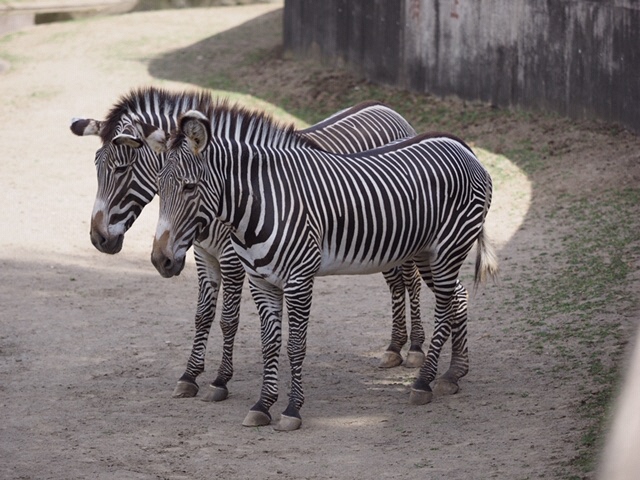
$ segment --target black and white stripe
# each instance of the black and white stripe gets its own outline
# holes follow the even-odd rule
[[[203,108],[212,102],[207,93],[172,93],[156,88],[133,90],[121,98],[112,108],[104,121],[89,119],[74,119],[70,128],[76,135],[100,135],[103,144],[96,153],[98,186],[91,224],[91,239],[97,249],[106,253],[116,253],[121,249],[125,233],[156,193],[157,174],[164,161],[164,154],[154,151],[176,124],[179,115],[187,110]],[[244,271],[230,241],[228,228],[217,221],[211,221],[198,232],[198,239],[194,244],[199,290],[195,320],[196,332],[187,366],[174,391],[176,397],[194,396],[198,390],[196,379],[204,369],[207,340],[214,317],[221,283],[223,295],[220,325],[223,333],[223,353],[217,376],[204,396],[209,400],[221,400],[227,396],[227,383],[233,375],[232,357],[234,338],[238,327],[240,302]],[[329,151],[352,152],[363,150],[414,135],[415,131],[401,116],[384,105],[374,102],[364,102],[300,132],[324,146]],[[384,273],[392,295],[392,340],[381,365],[392,366],[401,362],[400,350],[407,341],[405,314],[405,289],[409,295],[411,311],[411,344],[407,363],[422,364],[424,335],[419,312],[419,286],[410,275],[416,266],[410,263]]]
[[[299,410],[303,403],[301,372],[314,277],[319,275],[375,273],[395,267],[412,260],[436,297],[435,328],[427,357],[414,384],[410,401],[423,404],[431,400],[430,383],[434,380],[440,351],[448,336],[453,335],[453,358],[451,368],[442,378],[443,390],[456,391],[459,378],[467,373],[466,313],[467,293],[458,280],[460,267],[474,243],[478,242],[476,278],[497,272],[497,261],[484,235],[484,220],[490,204],[492,188],[490,176],[465,142],[446,134],[428,134],[362,153],[340,155],[327,152],[311,139],[273,122],[268,116],[221,104],[211,104],[204,112],[192,111],[181,117],[178,130],[168,142],[168,158],[158,177],[161,212],[151,261],[165,277],[179,273],[184,263],[184,252],[206,225],[217,219],[230,227],[235,249],[249,275],[252,292],[261,318],[264,363],[263,386],[260,398],[245,420],[245,426],[270,423],[269,407],[276,401],[278,389],[278,352],[280,347],[282,312],[286,302],[289,324],[288,352],[293,378],[288,405],[277,428],[288,430],[300,426]]]

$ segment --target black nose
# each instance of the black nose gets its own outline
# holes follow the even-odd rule
[[[109,238],[104,235],[97,229],[91,229],[90,234],[91,242],[96,249],[104,253],[113,254],[117,253],[121,250],[123,242],[124,235],[118,235],[114,237]]]
[[[91,238],[92,242],[95,247],[103,247],[107,244],[107,240],[103,235],[98,232],[91,232]]]
[[[169,272],[173,271],[174,266],[174,262],[173,260],[169,258],[165,258],[164,262],[163,263],[163,267],[165,271]]]

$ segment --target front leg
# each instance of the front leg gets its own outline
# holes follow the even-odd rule
[[[220,260],[221,267],[223,299],[220,326],[223,337],[223,352],[222,359],[217,372],[217,376],[207,388],[203,396],[202,401],[221,401],[227,398],[228,394],[227,384],[233,376],[233,351],[235,339],[239,324],[240,308],[245,271],[234,250],[230,248],[225,251]]]
[[[278,397],[278,363],[281,344],[281,328],[283,304],[283,294],[282,290],[257,277],[249,276],[250,289],[260,317],[261,327],[261,336],[263,363],[263,383],[260,398],[250,410],[243,422],[243,426],[259,426],[268,425],[271,421],[270,408],[276,401]]]
[[[301,417],[299,412],[304,402],[304,394],[302,384],[302,367],[306,352],[307,332],[312,299],[313,277],[289,282],[285,288],[285,299],[288,313],[289,333],[287,348],[291,371],[291,388],[288,407],[282,414],[279,424],[273,428],[280,431],[290,431],[298,429],[301,424]]]
[[[176,398],[187,398],[196,396],[199,389],[196,379],[204,370],[206,349],[209,333],[215,316],[216,306],[220,283],[220,266],[216,258],[208,254],[201,248],[196,245],[193,250],[196,263],[199,288],[198,299],[195,320],[195,334],[191,353],[185,371],[178,381],[172,395]]]

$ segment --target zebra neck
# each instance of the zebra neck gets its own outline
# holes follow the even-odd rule
[[[124,96],[116,103],[108,114],[101,135],[104,141],[108,141],[116,135],[125,122],[139,121],[163,129],[168,133],[174,128],[181,113],[191,109],[201,109],[212,101],[210,95],[204,92],[187,92],[177,93],[153,87],[135,89]]]
[[[213,137],[224,144],[246,145],[250,149],[273,149],[277,150],[301,147],[307,145],[314,145],[313,141],[297,133],[292,125],[284,126],[266,114],[249,111],[237,106],[230,107],[224,104],[214,106],[209,115]]]

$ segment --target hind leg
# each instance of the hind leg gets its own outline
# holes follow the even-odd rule
[[[432,262],[430,257],[416,260],[416,264],[424,281],[434,293],[436,301],[435,312],[435,322],[434,329],[425,360],[413,385],[410,400],[411,404],[424,404],[430,402],[433,395],[430,385],[436,377],[439,357],[443,346],[451,334],[455,321],[455,313],[457,306],[458,275],[462,262],[466,256],[466,254],[449,260],[444,254]]]
[[[449,369],[440,377],[436,381],[434,388],[435,393],[440,394],[455,394],[458,390],[458,380],[467,374],[469,369],[469,365],[467,339],[467,316],[468,294],[466,289],[458,282],[455,291],[455,296],[452,307],[453,319],[451,334],[452,344],[452,355]]]
[[[384,272],[382,272],[391,294],[392,312],[392,324],[391,341],[380,361],[379,368],[391,368],[402,364],[401,350],[408,340],[406,329],[405,290],[405,286],[401,267],[396,267],[392,269]]]
[[[421,278],[417,267],[413,261],[403,263],[402,268],[403,283],[409,297],[411,322],[410,341],[410,348],[404,365],[408,368],[418,368],[423,364],[425,357],[422,347],[425,340],[425,334],[421,319],[420,304]]]

